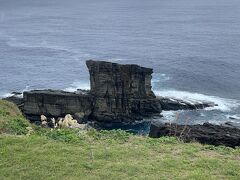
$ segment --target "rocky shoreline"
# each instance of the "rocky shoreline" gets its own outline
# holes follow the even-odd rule
[[[153,69],[147,68],[132,64],[124,65],[103,61],[96,61],[90,60],[86,62],[89,71],[91,88],[89,91],[83,90],[79,90],[75,92],[68,92],[57,90],[35,90],[24,92],[22,98],[18,93],[4,99],[16,103],[26,117],[33,122],[39,122],[42,114],[48,119],[54,118],[58,119],[70,113],[79,123],[88,122],[98,128],[104,128],[126,126],[138,124],[145,118],[150,118],[156,116],[161,116],[162,110],[166,111],[189,110],[203,109],[207,107],[213,107],[218,105],[211,102],[195,102],[165,97],[156,97],[152,90],[151,82]],[[240,138],[235,132],[235,128],[212,125],[210,131],[209,126],[204,125],[188,126],[187,129],[191,129],[190,134],[185,134],[181,132],[185,126],[177,126],[181,129],[174,134],[183,136],[185,141],[193,140],[197,140],[202,143],[208,143],[216,145],[223,144],[229,146],[238,146]],[[169,132],[173,132],[168,124],[159,126],[152,124],[150,131],[150,137],[159,137],[163,135],[173,135]],[[199,129],[204,129],[209,132],[208,138],[205,138],[205,131],[198,132]],[[221,136],[214,136],[211,134],[216,134],[216,128]],[[229,134],[231,128],[234,133]],[[218,139],[224,136],[223,141]]]
[[[149,136],[153,138],[158,138],[162,136],[173,136],[177,137],[186,142],[196,141],[205,144],[219,145],[223,145],[231,147],[235,147],[240,146],[240,129],[233,127],[228,126],[224,124],[222,125],[214,125],[209,123],[205,123],[202,125],[189,125],[167,124],[156,124],[152,123],[151,126]]]

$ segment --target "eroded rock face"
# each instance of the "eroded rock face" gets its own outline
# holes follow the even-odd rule
[[[91,88],[91,93],[94,97],[94,108],[90,118],[100,121],[113,121],[117,122],[122,121],[126,121],[141,120],[145,116],[149,116],[161,113],[161,106],[159,100],[157,100],[154,94],[151,89],[151,81],[153,70],[149,68],[141,67],[137,65],[122,65],[114,63],[102,61],[94,61],[90,60],[86,62],[90,74]]]
[[[34,91],[24,92],[23,98],[24,96],[24,114],[31,120],[40,120],[40,115],[44,115],[48,117],[63,117],[67,114],[83,113],[83,114],[87,116],[91,113],[93,105],[93,99],[91,95],[87,94],[82,95],[84,94],[73,93],[55,90],[32,90]]]
[[[90,60],[86,62],[90,74],[91,90],[92,94],[98,97],[107,97],[105,96],[114,97],[123,96],[129,98],[147,98],[151,97],[155,98],[155,96],[151,89],[151,81],[153,70],[149,68],[141,67],[137,65],[122,65],[115,63],[108,62],[102,61],[96,61]]]
[[[239,129],[232,127],[228,127],[221,125],[216,125],[208,123],[204,123],[203,125],[187,125],[165,124],[151,124],[149,136],[154,138],[158,138],[162,136],[175,136],[179,137],[186,142],[195,141],[205,144],[219,145],[223,145],[233,147],[240,146],[240,129]]]

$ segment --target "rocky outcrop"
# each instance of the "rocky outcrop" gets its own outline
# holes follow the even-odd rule
[[[32,90],[34,91],[24,92],[23,96],[24,98],[24,111],[23,111],[27,118],[31,120],[40,120],[40,115],[44,115],[48,117],[53,117],[57,118],[59,117],[63,117],[67,114],[72,114],[74,115],[75,113],[82,114],[82,118],[86,117],[91,113],[93,105],[93,99],[91,95],[89,94],[73,93],[61,91],[53,90]]]
[[[154,138],[158,138],[162,136],[174,136],[179,137],[186,142],[195,141],[205,144],[219,145],[223,145],[233,147],[240,146],[240,129],[235,128],[231,127],[227,127],[222,125],[215,125],[207,123],[202,124],[204,125],[187,125],[165,124],[161,124],[163,125],[155,124],[151,124],[149,136]]]
[[[137,65],[122,65],[114,63],[102,61],[94,61],[90,60],[86,63],[89,70],[90,75],[91,87],[91,93],[94,97],[94,106],[93,111],[90,118],[98,121],[111,122],[122,122],[140,120],[144,117],[149,116],[156,114],[160,114],[161,110],[161,106],[159,100],[157,100],[154,94],[151,89],[151,81],[153,70],[149,68],[141,67]]]
[[[132,64],[126,65],[102,61],[96,61],[90,60],[86,62],[90,75],[91,91],[79,90],[73,93],[54,90],[36,90],[28,92],[24,92],[23,99],[14,96],[7,99],[13,101],[22,107],[24,113],[30,120],[39,120],[41,114],[50,117],[63,117],[67,114],[72,114],[79,122],[85,120],[113,123],[127,123],[141,120],[145,117],[150,117],[154,115],[160,115],[162,110],[187,110],[200,109],[214,105],[213,103],[203,102],[197,102],[193,103],[188,101],[179,100],[171,98],[156,97],[152,90],[151,82],[153,70],[151,69]]]
[[[240,129],[240,122],[233,122],[227,121],[229,122],[225,122],[225,123],[221,125],[223,126],[232,128],[236,128]]]
[[[162,110],[167,111],[169,111],[174,110],[172,111],[179,110],[190,110],[203,109],[209,107],[218,106],[212,102],[206,102],[190,101],[184,100],[173,98],[161,97],[157,97],[157,99],[159,99],[162,109]]]

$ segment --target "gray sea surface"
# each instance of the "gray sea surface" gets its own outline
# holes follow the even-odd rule
[[[154,68],[153,83],[154,92],[158,95],[169,96],[196,101],[210,100],[214,102],[220,106],[211,109],[196,111],[180,111],[180,122],[190,118],[192,123],[202,123],[206,121],[218,123],[229,121],[240,122],[240,4],[240,0],[117,0],[0,0],[0,96],[6,96],[13,91],[20,91],[32,89],[40,89],[51,88],[72,91],[78,88],[89,88],[89,76],[85,63],[86,59],[106,60],[121,63],[133,63]],[[169,121],[174,120],[176,112],[163,112],[164,116],[160,121]]]

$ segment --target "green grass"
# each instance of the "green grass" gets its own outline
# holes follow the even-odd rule
[[[240,179],[240,148],[234,149],[222,146],[218,147],[196,143],[184,143],[172,137],[165,137],[157,139],[133,135],[120,130],[110,131],[98,131],[94,130],[84,131],[70,130],[52,131],[45,129],[35,127],[35,131],[31,136],[21,135],[16,135],[18,130],[0,135],[0,179],[28,179],[35,180],[48,179],[85,179],[205,179]],[[20,116],[18,113],[10,115],[0,115],[12,119]],[[26,127],[18,122],[16,126]]]
[[[18,135],[27,134],[28,130],[26,128],[32,125],[23,117],[19,109],[12,103],[2,100],[0,100],[0,134],[6,133],[10,134],[14,134]]]

